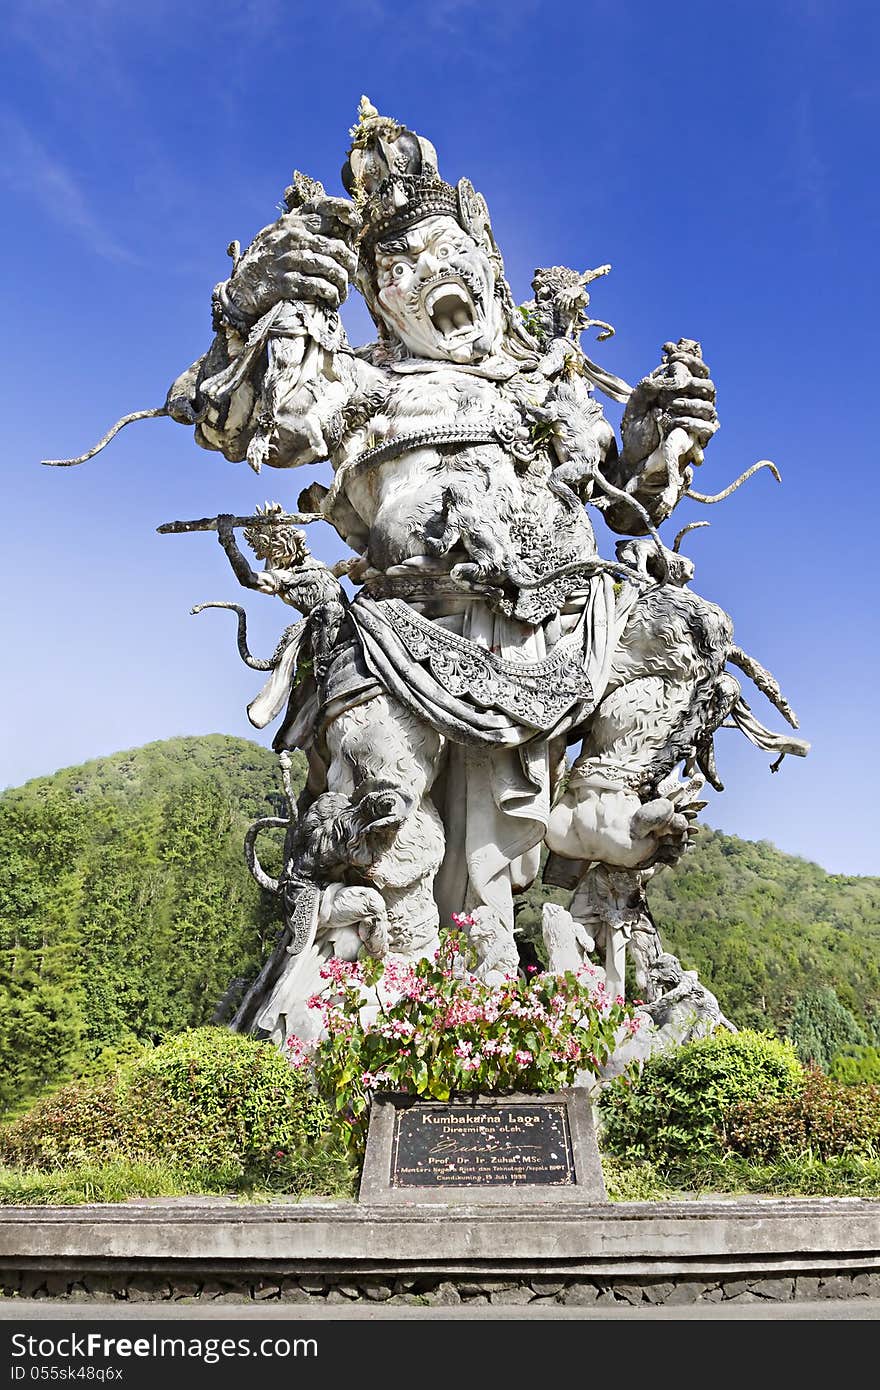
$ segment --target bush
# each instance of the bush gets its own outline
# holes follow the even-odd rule
[[[880,1086],[865,1084],[849,1085],[829,1079],[817,1068],[810,1068],[801,1092],[773,1097],[757,1097],[734,1108],[729,1119],[727,1136],[729,1147],[751,1161],[769,1161],[785,1154],[809,1153],[823,1160],[855,1153],[869,1153],[880,1145]]]
[[[96,1081],[77,1081],[64,1086],[36,1103],[22,1115],[0,1129],[0,1163],[24,1168],[46,1170],[68,1163],[101,1160],[116,1153],[137,1154],[139,1147],[125,1131],[124,1119],[119,1102],[115,1077]]]
[[[198,1172],[203,1182],[213,1173],[216,1186],[230,1187],[243,1182],[276,1186],[307,1181],[304,1150],[314,1157],[317,1169],[345,1165],[342,1142],[330,1112],[301,1073],[295,1071],[272,1045],[214,1027],[188,1031],[145,1053],[106,1080],[69,1084],[0,1131],[0,1163],[45,1171],[67,1164],[100,1163],[115,1160],[172,1165],[177,1172]]]
[[[850,1048],[848,1052],[839,1054],[832,1060],[829,1070],[830,1078],[848,1085],[863,1083],[880,1084],[880,1050],[872,1046]]]
[[[634,1083],[619,1082],[608,1088],[602,1097],[603,1145],[609,1152],[627,1160],[646,1159],[663,1164],[724,1149],[726,1120],[735,1104],[745,1098],[795,1095],[803,1086],[804,1072],[791,1045],[761,1033],[743,1031],[737,1034],[721,1033],[672,1049],[648,1060]]]

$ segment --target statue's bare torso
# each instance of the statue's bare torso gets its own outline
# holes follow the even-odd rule
[[[576,516],[546,489],[546,466],[542,477],[539,462],[526,470],[508,448],[484,438],[497,428],[521,436],[526,451],[530,445],[523,419],[523,399],[538,403],[547,393],[547,381],[523,378],[509,368],[506,381],[439,365],[436,370],[405,372],[370,368],[368,379],[374,399],[381,376],[381,409],[370,411],[334,454],[340,530],[349,507],[359,521],[360,546],[371,571],[382,573],[418,558],[446,568],[471,557],[488,565],[491,553],[496,568],[509,564],[515,571],[520,560],[516,531],[534,527],[537,518],[536,489],[541,489],[541,520],[549,527],[578,531],[580,556],[595,553],[592,528],[585,511]],[[461,436],[454,445],[419,445],[420,438],[457,431]]]

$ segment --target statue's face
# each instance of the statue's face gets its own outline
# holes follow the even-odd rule
[[[414,356],[460,363],[477,362],[500,346],[502,319],[495,293],[495,274],[487,253],[450,216],[429,217],[394,240],[379,244],[376,251],[376,275],[379,310],[390,329],[399,337]]]

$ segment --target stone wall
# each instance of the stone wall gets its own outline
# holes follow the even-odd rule
[[[223,1276],[198,1274],[85,1271],[50,1272],[40,1270],[0,1271],[0,1295],[5,1299],[52,1299],[76,1303],[122,1301],[145,1303],[168,1302],[335,1304],[364,1301],[397,1305],[436,1306],[440,1305],[503,1306],[532,1304],[566,1306],[629,1304],[665,1305],[813,1301],[817,1299],[880,1298],[880,1270],[780,1274],[710,1279],[561,1278],[550,1275],[532,1275],[509,1279],[481,1276],[366,1277],[357,1273],[283,1277],[236,1271]]]

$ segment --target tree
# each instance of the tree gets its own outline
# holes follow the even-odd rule
[[[867,1039],[864,1031],[851,1012],[842,1004],[833,988],[826,987],[803,994],[795,1006],[787,1034],[805,1064],[814,1063],[827,1073],[835,1056],[851,1048],[866,1045]]]

